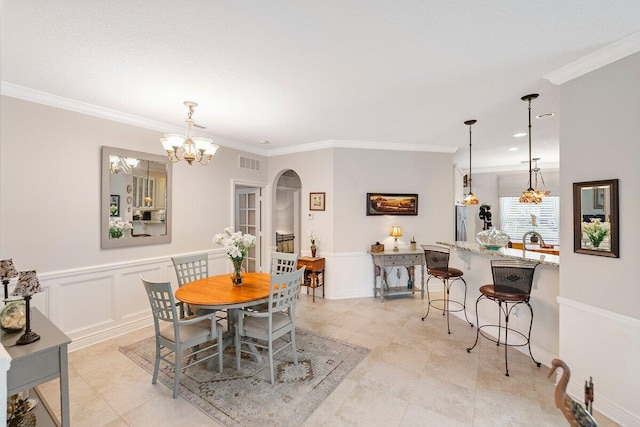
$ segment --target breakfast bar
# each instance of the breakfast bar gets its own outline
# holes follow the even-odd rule
[[[480,294],[478,289],[483,285],[493,283],[490,260],[499,258],[522,259],[537,261],[541,264],[536,268],[530,302],[535,314],[531,335],[531,345],[534,356],[545,365],[550,366],[551,360],[559,354],[559,307],[557,301],[559,293],[559,274],[560,256],[526,250],[524,257],[521,249],[502,248],[497,250],[489,250],[476,243],[458,241],[454,242],[436,242],[440,245],[451,247],[450,265],[463,271],[468,285],[467,302],[467,315],[475,317],[476,306],[475,302]],[[494,307],[487,305],[482,305],[477,308],[481,324],[493,323],[497,318],[497,312]],[[527,310],[522,310],[514,314],[510,322],[512,327],[528,329],[530,316]],[[451,298],[462,298],[462,295],[453,295],[457,290],[453,288]]]

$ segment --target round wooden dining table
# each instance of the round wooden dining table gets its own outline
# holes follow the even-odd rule
[[[263,303],[268,301],[271,279],[271,275],[267,273],[245,273],[242,286],[233,286],[230,274],[218,275],[196,280],[180,287],[175,294],[176,299],[188,304],[203,308],[216,310],[241,308]]]

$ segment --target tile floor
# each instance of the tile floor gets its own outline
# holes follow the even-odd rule
[[[433,310],[423,323],[421,318],[426,309],[426,300],[405,297],[387,298],[384,303],[372,298],[333,301],[316,298],[315,304],[303,293],[298,302],[297,325],[331,337],[369,348],[371,352],[318,408],[306,422],[305,426],[562,426],[568,425],[553,402],[554,380],[548,378],[549,367],[537,368],[529,357],[510,348],[510,378],[504,375],[503,348],[483,339],[471,354],[464,350],[475,340],[475,330],[452,315],[451,335],[447,334],[445,317]],[[137,331],[69,354],[71,414],[72,426],[214,426],[219,425],[182,398],[173,399],[170,389],[160,383],[151,385],[151,375],[118,351],[118,347],[153,335],[152,327]],[[40,388],[53,408],[59,412],[58,382],[53,380]],[[597,413],[596,417],[602,427],[617,425]]]

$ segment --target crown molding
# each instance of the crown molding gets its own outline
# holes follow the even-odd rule
[[[298,153],[330,148],[349,148],[379,150],[402,151],[424,152],[453,153],[458,149],[454,147],[400,143],[388,143],[368,141],[348,140],[336,140],[332,139],[309,143],[270,150],[267,157],[272,157],[281,155]]]
[[[573,62],[542,77],[555,85],[560,85],[602,67],[635,53],[640,51],[640,32],[638,32],[626,37]]]
[[[164,133],[183,133],[185,128],[170,124],[133,115],[48,93],[2,81],[0,81],[0,93],[3,95],[57,108],[131,125]],[[281,155],[313,151],[329,148],[351,148],[381,150],[427,152],[452,153],[456,151],[455,147],[399,143],[390,143],[349,140],[326,140],[269,150],[255,147],[203,133],[207,137],[211,138],[219,145],[245,152],[266,157],[273,157]]]
[[[186,128],[142,117],[71,99],[2,81],[0,81],[0,94],[6,96],[70,111],[143,128],[164,133],[175,133],[180,134],[184,132]],[[267,157],[267,151],[263,149],[249,146],[233,141],[217,137],[214,135],[203,133],[204,136],[214,139],[215,143],[228,148],[236,149],[241,151],[263,156]]]

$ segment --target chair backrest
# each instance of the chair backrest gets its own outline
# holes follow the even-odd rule
[[[424,248],[426,264],[428,270],[432,270],[447,271],[449,262],[450,251],[448,247],[439,246],[435,245],[422,245],[423,250]]]
[[[277,274],[290,273],[296,271],[297,265],[298,255],[289,253],[277,252],[271,252],[271,274]]]
[[[305,266],[291,273],[275,274],[271,274],[271,279],[269,301],[269,313],[278,312],[287,310],[291,319],[295,319],[295,311],[296,303],[304,274]]]
[[[174,323],[174,327],[177,327],[177,316],[176,307],[170,282],[150,282],[140,275],[141,279],[143,283],[149,300],[154,318],[154,323],[157,335],[159,332],[159,320]]]
[[[172,259],[178,281],[178,285],[180,286],[198,279],[208,277],[208,255],[206,252],[200,254],[177,257],[172,257]]]
[[[491,263],[494,286],[496,292],[521,294],[526,295],[530,294],[532,287],[535,270],[539,263],[534,261],[516,260],[492,260]]]

